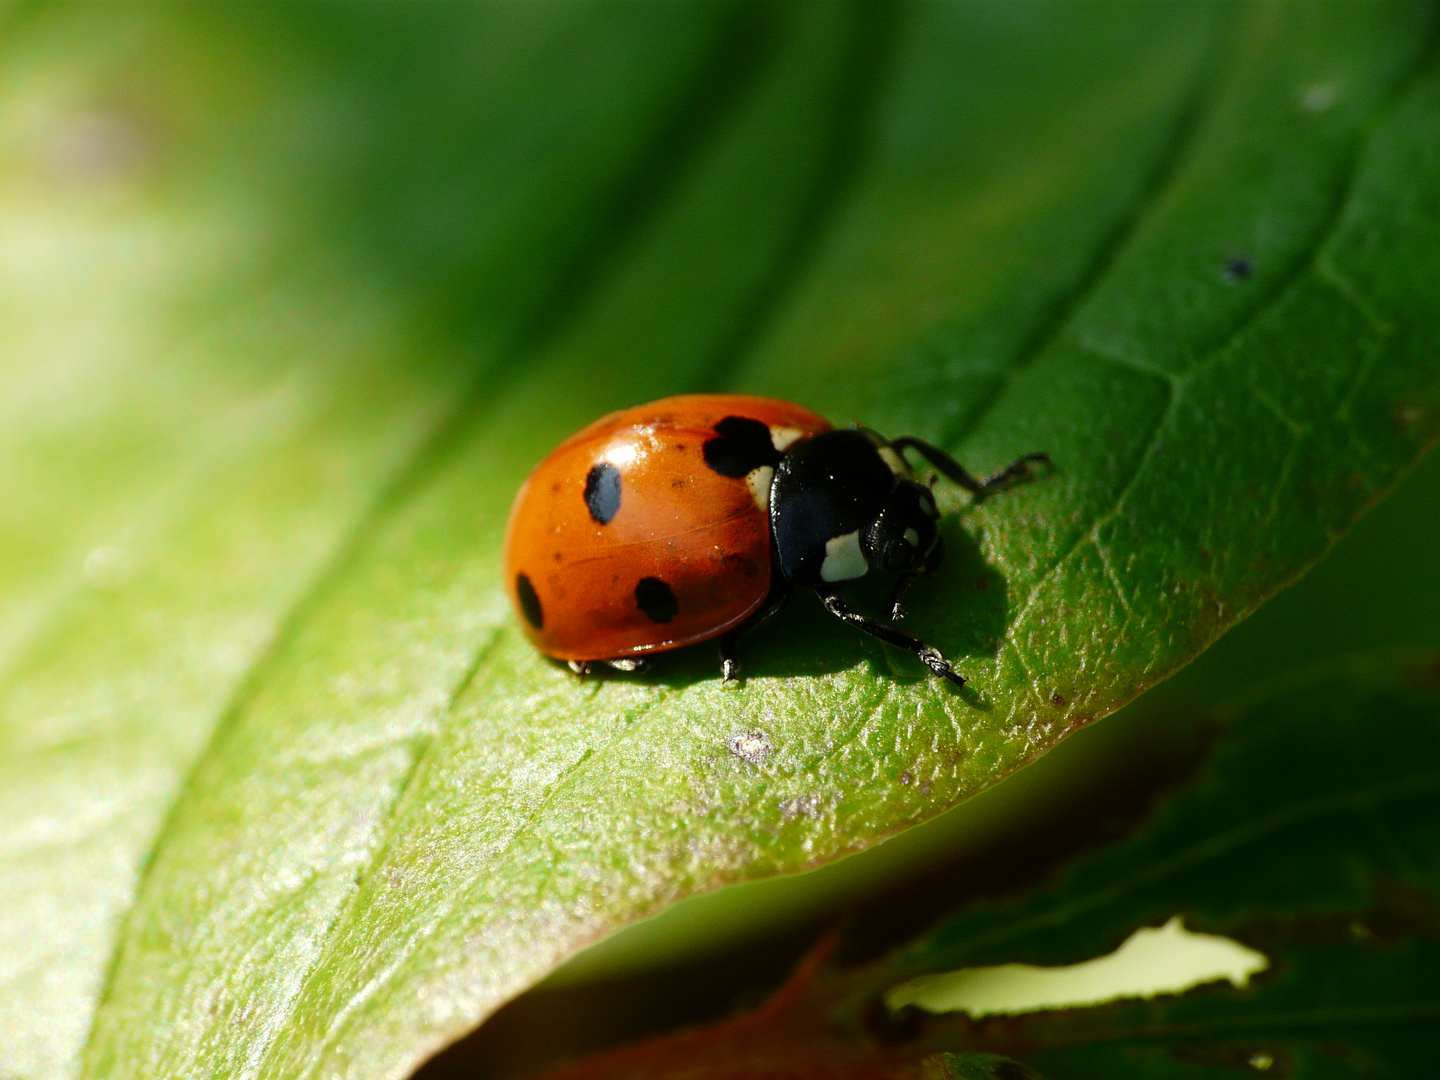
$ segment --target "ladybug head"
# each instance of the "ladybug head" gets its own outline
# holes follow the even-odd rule
[[[937,525],[939,514],[934,498],[927,488],[911,479],[897,477],[878,514],[862,533],[861,542],[867,562],[873,567],[888,571],[904,572],[921,567],[936,544],[938,536]]]

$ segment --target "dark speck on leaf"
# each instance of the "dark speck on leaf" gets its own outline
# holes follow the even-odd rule
[[[1064,707],[1066,703],[1066,699],[1060,693],[1056,692],[1051,695],[1051,703],[1057,707]]]
[[[1227,260],[1223,269],[1223,275],[1227,281],[1233,284],[1249,279],[1253,275],[1255,267],[1253,262],[1250,258],[1243,256],[1236,256]]]

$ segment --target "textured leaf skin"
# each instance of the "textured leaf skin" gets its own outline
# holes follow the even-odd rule
[[[1163,677],[1302,569],[1429,444],[1437,425],[1434,283],[1440,251],[1440,101],[1426,5],[1031,7],[1004,17],[976,6],[805,6],[438,8],[418,18],[367,8],[36,8],[19,20],[10,102],[119,117],[143,133],[141,165],[79,195],[16,169],[16,223],[46,212],[60,251],[110,254],[39,278],[18,262],[12,294],[59,298],[12,334],[6,497],[0,745],[4,784],[0,1018],[6,1069],[27,1076],[398,1076],[583,944],[688,892],[832,859],[954,804]],[[721,690],[708,654],[679,658],[651,679],[574,683],[523,645],[496,582],[500,527],[518,479],[558,439],[608,407],[705,387],[760,391],[946,444],[979,470],[1042,447],[1059,473],[963,515],[948,537],[954,557],[911,617],[974,678],[960,697],[803,608],[749,643],[745,688]],[[105,560],[77,569],[108,545],[131,560],[115,590]],[[772,748],[753,762],[726,748],[750,730]],[[136,273],[136,241],[165,257]],[[1223,268],[1242,255],[1254,273],[1233,281]]]
[[[1440,1039],[1440,863],[1433,840],[1440,817],[1440,668],[1433,656],[1424,663],[1365,662],[1287,682],[1226,715],[1204,764],[1133,835],[1078,859],[1053,887],[955,914],[932,934],[867,969],[828,972],[817,952],[767,1006],[738,1018],[583,1059],[546,1075],[547,1080],[825,1076],[945,1074],[994,1080],[1175,1077],[1198,1080],[1266,1074],[1298,1079],[1428,1074]],[[993,963],[1070,964],[1110,953],[1138,927],[1159,925],[1178,913],[1193,930],[1223,934],[1266,954],[1271,966],[1240,991],[1223,979],[1183,994],[972,1021],[962,1015],[886,1014],[876,996],[918,974]]]

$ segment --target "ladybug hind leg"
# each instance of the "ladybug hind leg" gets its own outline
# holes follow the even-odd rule
[[[651,669],[651,662],[648,658],[640,657],[627,657],[615,659],[598,661],[580,661],[574,660],[566,661],[567,666],[577,676],[583,679],[591,673],[596,664],[603,664],[617,671],[628,673],[642,673]]]
[[[963,686],[967,679],[955,672],[949,661],[944,658],[939,651],[915,636],[850,610],[842,591],[831,585],[825,585],[817,588],[817,592],[826,610],[838,618],[887,643],[910,651],[935,674],[946,679],[956,686]]]
[[[731,631],[722,635],[719,641],[719,654],[721,665],[722,683],[728,683],[738,682],[740,669],[736,654],[737,632]]]
[[[615,670],[627,673],[644,673],[651,669],[652,663],[648,658],[640,657],[627,657],[604,661],[608,666]]]

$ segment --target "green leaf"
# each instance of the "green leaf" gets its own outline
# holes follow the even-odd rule
[[[986,1080],[1157,1077],[1192,1079],[1274,1075],[1295,1078],[1425,1074],[1433,1060],[1440,1009],[1440,864],[1432,838],[1440,826],[1440,668],[1431,651],[1422,659],[1352,661],[1285,681],[1218,715],[1214,741],[1195,773],[1167,795],[1133,834],[1079,857],[1052,886],[954,913],[931,933],[870,966],[846,971],[826,967],[824,950],[814,953],[771,1002],[746,1015],[599,1054],[546,1074],[555,1080],[735,1076],[963,1076]],[[1218,936],[1261,957],[1262,970],[1246,979],[1211,977],[1186,992],[1156,992],[1175,980],[1174,960],[1151,963],[1126,992],[1089,1006],[1043,1006],[1013,972],[984,986],[1015,999],[1008,1014],[982,1010],[975,969],[1019,963],[1052,969],[1106,958],[1136,933],[1181,918],[1189,932]],[[936,990],[963,986],[969,1010],[944,1005]]]
[[[1109,953],[1138,926],[1155,926],[1180,912],[1191,929],[1228,936],[1266,955],[1271,966],[1244,991],[1219,983],[1188,994],[975,1023],[938,1021],[921,1038],[1018,1054],[1049,1077],[1229,1075],[1239,1065],[1289,1076],[1420,1075],[1430,1066],[1440,1014],[1440,865],[1432,840],[1440,817],[1440,668],[1359,668],[1292,686],[1237,712],[1201,773],[1161,809],[1140,835],[1079,862],[1057,887],[1007,905],[962,914],[894,959],[889,975],[1005,960],[1055,966]]]
[[[0,549],[0,1062],[16,1076],[401,1074],[584,944],[691,891],[818,863],[864,846],[983,788],[1168,674],[1307,566],[1419,455],[1440,426],[1433,285],[1440,262],[1440,76],[1429,48],[1430,6],[829,5],[32,7],[13,14],[0,79],[5,289]],[[556,440],[609,407],[706,387],[763,391],[948,446],[978,470],[1045,448],[1058,474],[958,515],[946,538],[953,556],[911,617],[974,681],[958,696],[803,605],[746,643],[747,685],[721,690],[705,651],[668,658],[654,678],[574,682],[523,644],[496,581],[500,533],[514,487]],[[739,757],[728,746],[751,731],[765,752]]]
[[[1430,454],[1377,508],[1362,518],[1306,576],[1234,628],[1181,672],[986,792],[895,838],[806,874],[774,876],[687,899],[606,939],[566,962],[516,1012],[440,1060],[441,1074],[461,1060],[481,1060],[519,1024],[542,1024],[549,1034],[541,1055],[546,1061],[594,1047],[593,1013],[605,1012],[607,1024],[638,1032],[652,1028],[655,999],[671,1003],[699,1022],[706,1001],[727,1007],[726,979],[777,982],[800,950],[831,925],[847,926],[847,951],[888,947],[962,902],[1040,876],[1057,849],[1083,847],[1151,802],[1155,792],[1189,771],[1205,738],[1202,710],[1251,688],[1357,654],[1431,647],[1440,640],[1440,575],[1417,574],[1440,544],[1440,455]]]

